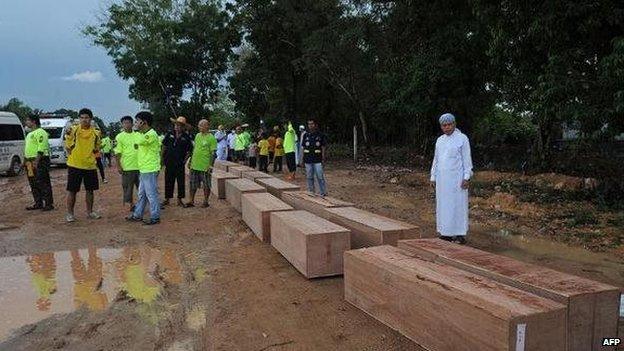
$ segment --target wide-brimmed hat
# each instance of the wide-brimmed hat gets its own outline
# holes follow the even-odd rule
[[[179,123],[185,126],[188,126],[186,118],[182,116],[180,116],[175,119],[174,118],[170,118],[170,121],[174,123]]]

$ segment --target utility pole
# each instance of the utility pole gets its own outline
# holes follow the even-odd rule
[[[358,141],[358,138],[357,133],[358,135],[357,129],[357,125],[354,125],[353,130],[353,157],[354,163],[357,163]]]

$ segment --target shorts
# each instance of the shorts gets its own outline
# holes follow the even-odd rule
[[[139,173],[138,169],[133,171],[123,171],[122,174],[123,203],[133,203],[133,189],[136,188],[138,189],[139,183]]]
[[[99,184],[97,171],[96,169],[90,170],[80,169],[68,166],[67,191],[74,193],[80,192],[81,184],[84,183],[84,189],[87,191],[94,191],[99,189]]]
[[[201,186],[203,182],[204,189],[210,189],[211,185],[211,173],[203,171],[191,170],[189,176],[189,180],[191,192],[196,192]]]

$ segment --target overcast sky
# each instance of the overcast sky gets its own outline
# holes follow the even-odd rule
[[[128,98],[128,83],[119,78],[110,59],[101,48],[91,47],[88,40],[81,33],[82,27],[95,21],[95,17],[110,0],[0,0],[0,104],[4,104],[9,98],[16,97],[32,107],[52,111],[62,107],[77,110],[83,107],[90,107],[95,114],[108,121],[115,120],[126,114],[135,114],[140,107],[137,102]]]

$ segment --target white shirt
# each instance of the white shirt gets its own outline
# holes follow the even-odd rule
[[[215,133],[215,138],[217,139],[218,147],[221,148],[226,148],[228,145],[228,141],[225,132],[218,130]]]
[[[236,134],[233,132],[232,132],[228,134],[227,138],[227,142],[229,146],[230,149],[234,149],[235,147]]]

